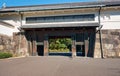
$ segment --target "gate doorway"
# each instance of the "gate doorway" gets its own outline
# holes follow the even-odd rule
[[[28,48],[30,55],[36,56],[34,55],[45,56],[49,56],[47,55],[54,56],[52,55],[61,56],[72,56],[72,57],[76,56],[80,56],[93,57],[94,53],[95,41],[96,36],[95,29],[93,28],[86,28],[87,30],[80,28],[68,28],[70,29],[66,28],[62,28],[58,29],[38,29],[34,30],[30,31],[32,30],[26,32],[26,37],[28,41]],[[66,40],[65,41],[69,40],[70,41],[69,46],[67,45],[66,47],[66,43],[68,42],[62,42],[62,41]],[[53,43],[54,48],[51,47],[52,44],[50,43]],[[60,49],[58,52],[59,47]],[[57,46],[58,45],[60,46]]]
[[[49,50],[48,51],[50,56],[72,56],[72,52],[70,51],[72,51],[71,47],[72,45],[72,41],[71,36],[49,36]]]
[[[87,35],[84,34],[86,33],[79,33],[77,34],[76,35],[76,56],[85,56],[85,36],[87,40],[88,39]]]
[[[37,45],[37,52],[38,56],[44,56],[44,46],[42,45]]]
[[[86,46],[82,45],[76,45],[76,56],[85,56],[85,48],[84,47]]]

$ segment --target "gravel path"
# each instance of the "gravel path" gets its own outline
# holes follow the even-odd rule
[[[84,58],[78,57],[74,58],[58,56],[51,56],[47,57],[27,57],[23,58],[9,59],[0,60],[0,76],[120,76],[120,59],[98,59],[88,58]]]

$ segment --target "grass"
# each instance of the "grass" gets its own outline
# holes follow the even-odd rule
[[[11,53],[7,52],[0,52],[0,59],[9,58],[13,56]]]

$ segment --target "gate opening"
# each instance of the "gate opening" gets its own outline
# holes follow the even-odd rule
[[[79,56],[85,56],[85,48],[84,47],[86,46],[82,45],[76,45],[76,55]]]
[[[71,49],[72,41],[71,36],[50,36],[49,39],[49,48],[48,52],[49,50],[49,55],[52,56],[72,56]]]
[[[44,46],[42,45],[37,45],[37,50],[38,56],[43,56],[44,54]]]

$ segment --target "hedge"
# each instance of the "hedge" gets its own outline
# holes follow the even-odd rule
[[[7,52],[0,52],[0,59],[2,59],[12,57],[12,54]]]
[[[62,49],[56,50],[58,49],[52,49],[54,50],[49,49],[49,52],[61,53],[64,52],[62,53],[67,53],[71,51],[68,49]]]

